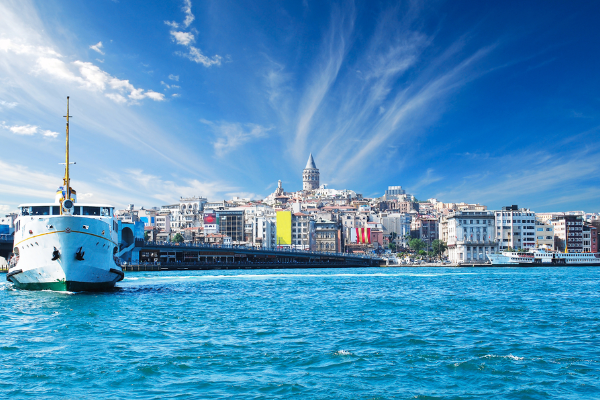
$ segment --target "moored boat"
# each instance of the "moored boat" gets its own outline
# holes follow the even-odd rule
[[[15,222],[13,254],[9,262],[9,268],[6,279],[19,288],[34,290],[82,291],[99,291],[113,288],[115,283],[123,279],[124,274],[116,256],[118,249],[118,224],[114,215],[114,207],[104,204],[78,204],[76,193],[70,186],[69,167],[69,109],[67,96],[66,158],[65,167],[65,179],[56,194],[54,203],[39,203],[23,204],[18,207],[19,214]]]
[[[600,253],[566,253],[551,251],[544,249],[531,249],[527,251],[505,251],[500,254],[489,254],[487,255],[493,266],[600,266]]]

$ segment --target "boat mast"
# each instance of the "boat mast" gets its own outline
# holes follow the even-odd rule
[[[69,110],[69,96],[67,96],[67,106],[66,125],[66,154],[65,173],[65,177],[64,179],[66,187],[65,191],[66,195],[64,200],[71,199],[70,190],[69,165],[69,117],[70,119]]]
[[[66,187],[65,190],[65,198],[61,200],[60,214],[62,215],[63,212],[62,203],[66,200],[71,198],[71,183],[69,177],[69,116],[70,118],[69,111],[69,96],[67,96],[67,115],[63,116],[67,118],[67,138],[66,145],[65,168],[65,176],[64,183]]]

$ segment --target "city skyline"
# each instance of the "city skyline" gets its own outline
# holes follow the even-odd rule
[[[311,151],[321,174],[321,183],[335,188],[355,190],[367,197],[381,196],[389,185],[400,185],[420,199],[436,198],[444,202],[484,203],[491,210],[513,203],[540,212],[560,210],[599,211],[600,164],[597,119],[598,57],[594,50],[596,4],[581,3],[546,6],[508,2],[499,5],[443,2],[430,4],[384,2],[323,5],[319,2],[227,3],[176,0],[168,3],[127,2],[6,2],[0,5],[0,122],[0,138],[4,152],[0,158],[0,212],[12,212],[18,203],[50,201],[63,175],[65,97],[71,95],[73,183],[82,201],[105,202],[120,206],[130,203],[152,206],[174,202],[181,196],[201,195],[213,200],[236,196],[260,199],[275,191],[279,178],[288,192],[302,189],[302,170]]]

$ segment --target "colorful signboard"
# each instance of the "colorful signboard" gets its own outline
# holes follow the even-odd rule
[[[204,213],[203,216],[203,226],[205,233],[218,233],[219,231],[219,219],[216,213],[212,212],[214,213]]]
[[[288,246],[292,244],[292,234],[291,230],[292,224],[292,218],[291,211],[278,211],[276,214],[277,246]]]

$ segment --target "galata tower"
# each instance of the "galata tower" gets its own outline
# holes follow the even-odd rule
[[[313,159],[312,152],[309,157],[305,168],[303,171],[303,190],[308,191],[315,190],[319,188],[319,177],[320,173]]]

